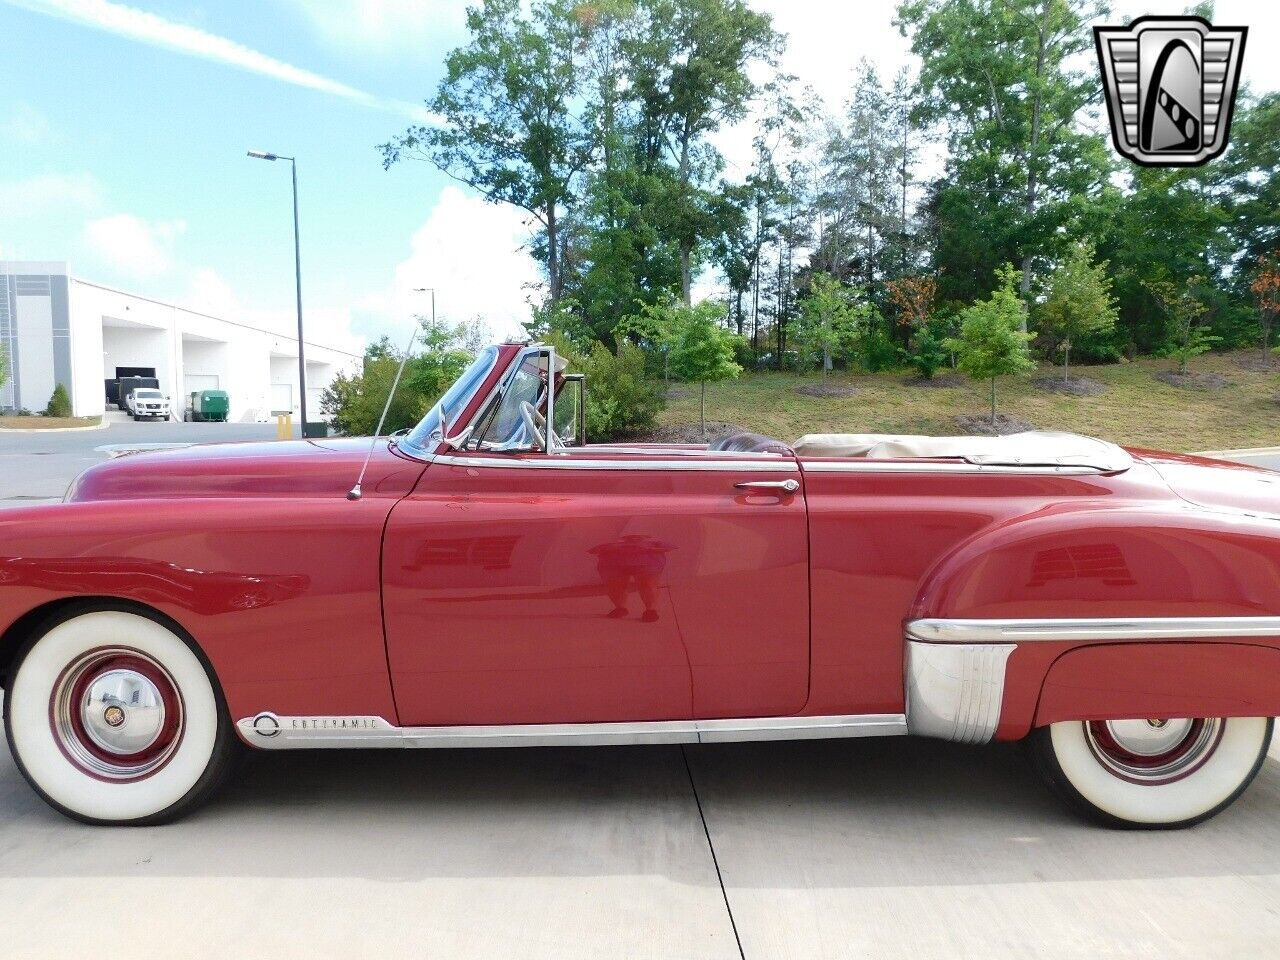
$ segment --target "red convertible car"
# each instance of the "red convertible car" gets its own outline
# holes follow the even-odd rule
[[[750,434],[703,445],[585,443],[584,386],[545,345],[505,344],[487,349],[414,430],[395,441],[347,439],[201,446],[120,457],[85,471],[61,503],[0,513],[0,654],[8,744],[23,775],[59,811],[93,823],[158,823],[190,808],[214,789],[240,745],[261,749],[671,743],[917,734],[969,743],[1023,739],[1052,786],[1077,808],[1110,825],[1166,827],[1197,823],[1230,805],[1261,768],[1280,706],[1280,474],[1200,458],[1134,450],[1067,434],[1032,433],[1003,438],[812,434],[790,443]]]

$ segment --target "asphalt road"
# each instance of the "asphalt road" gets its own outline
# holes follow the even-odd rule
[[[1116,832],[1078,822],[1047,794],[1014,745],[971,747],[894,737],[881,740],[661,747],[251,754],[216,801],[183,822],[159,828],[95,829],[63,819],[34,795],[0,746],[0,956],[8,960],[122,953],[132,958],[327,957],[662,958],[871,958],[893,960],[1135,957],[1165,960],[1272,956],[1280,934],[1280,747],[1242,800],[1219,818],[1187,832]],[[70,479],[112,444],[274,436],[274,425],[127,424],[90,433],[0,435],[0,504],[61,495]]]

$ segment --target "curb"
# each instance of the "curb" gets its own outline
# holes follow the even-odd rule
[[[48,434],[66,432],[81,432],[98,430],[107,428],[111,424],[105,420],[96,425],[72,427],[28,428],[13,428],[0,426],[0,434],[10,433],[19,434]]]
[[[1197,452],[1193,455],[1217,458],[1224,458],[1244,456],[1257,456],[1280,455],[1280,445],[1271,447],[1249,448],[1203,451]]]

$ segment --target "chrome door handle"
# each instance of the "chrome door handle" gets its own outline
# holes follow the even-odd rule
[[[800,483],[793,478],[780,481],[743,481],[735,483],[735,487],[741,489],[766,489],[779,490],[789,493],[794,493],[799,489]]]

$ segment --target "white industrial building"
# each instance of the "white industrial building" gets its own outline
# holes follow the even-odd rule
[[[7,357],[8,377],[0,388],[0,409],[44,410],[57,382],[67,387],[75,416],[100,415],[106,407],[106,381],[123,376],[155,376],[180,415],[185,395],[202,389],[227,390],[232,421],[262,421],[286,410],[299,415],[297,339],[230,318],[212,316],[196,310],[117,290],[71,276],[66,262],[0,261],[0,342]],[[320,394],[339,372],[358,372],[361,356],[309,341],[305,342],[308,417],[312,422],[320,419]]]

